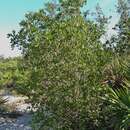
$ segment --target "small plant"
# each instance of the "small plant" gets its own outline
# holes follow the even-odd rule
[[[6,103],[7,102],[7,98],[0,97],[0,106]]]
[[[4,105],[7,101],[9,99],[5,98],[2,98],[4,97],[0,96],[0,112],[2,112],[6,110],[4,106]]]
[[[112,109],[114,113],[115,111],[115,116],[117,117],[116,120],[116,124],[115,122],[114,129],[117,130],[128,130],[128,128],[130,125],[130,92],[128,86],[130,85],[127,83],[124,84],[126,85],[122,85],[122,88],[116,88],[116,90],[113,86],[109,87],[108,88],[109,92],[110,92],[108,97],[107,98],[112,105]]]

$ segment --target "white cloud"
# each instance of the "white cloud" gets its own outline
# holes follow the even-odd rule
[[[116,35],[117,33],[114,29],[113,31],[113,27],[118,23],[119,19],[119,18],[118,14],[114,14],[112,18],[110,23],[107,28],[107,33],[110,38],[112,35]]]
[[[113,35],[117,35],[117,32],[113,29],[118,22],[119,20],[119,15],[115,13],[110,21],[110,22],[106,28],[106,31],[105,36],[104,34],[101,38],[101,40],[104,44],[105,41],[110,39]]]
[[[7,39],[7,34],[11,31],[6,30],[8,31],[6,31],[2,29],[1,31],[0,29],[0,55],[3,55],[5,57],[14,57],[20,55],[20,51],[16,49],[14,50],[11,49],[11,45],[8,38]]]
[[[110,6],[113,2],[113,0],[101,0],[100,2],[100,6],[105,9],[105,8],[109,7],[109,4]]]

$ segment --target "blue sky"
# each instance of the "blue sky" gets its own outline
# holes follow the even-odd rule
[[[6,57],[11,56],[15,56],[19,55],[19,51],[17,50],[11,51],[9,40],[8,38],[7,40],[7,36],[6,34],[10,33],[13,29],[18,30],[19,27],[18,24],[24,17],[25,13],[29,12],[30,11],[35,11],[39,9],[44,7],[44,3],[50,0],[1,0],[0,3],[0,55],[4,55]],[[109,28],[113,27],[114,25],[117,21],[117,16],[115,6],[117,4],[117,0],[88,0],[88,2],[86,8],[92,10],[94,10],[95,7],[98,2],[100,6],[105,14],[106,15],[112,15],[113,17],[109,26]],[[108,30],[111,32],[111,29]]]

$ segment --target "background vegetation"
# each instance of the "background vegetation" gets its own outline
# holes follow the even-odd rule
[[[118,130],[129,129],[130,123],[130,104],[129,83],[130,77],[129,52],[130,30],[129,5],[129,1],[118,0],[118,11],[120,18],[119,22],[114,29],[119,33],[108,40],[104,44],[101,42],[101,38],[105,33],[105,27],[107,22],[101,10],[97,10],[97,21],[91,21],[87,19],[85,11],[81,13],[81,9],[87,2],[83,0],[59,0],[59,4],[52,3],[48,3],[45,9],[26,14],[25,20],[21,21],[20,25],[21,29],[17,32],[14,31],[10,34],[8,34],[13,47],[18,47],[22,52],[22,57],[10,59],[0,59],[0,87],[6,87],[14,86],[15,90],[20,93],[29,97],[33,107],[36,111],[34,112],[33,127],[36,130],[98,130]]]

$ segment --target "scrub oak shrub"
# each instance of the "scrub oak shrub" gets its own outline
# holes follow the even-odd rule
[[[52,129],[57,130],[93,130],[98,128],[100,124],[100,120],[98,120],[100,116],[102,103],[100,96],[104,94],[104,88],[101,87],[102,71],[105,65],[110,59],[110,53],[103,50],[103,47],[100,41],[100,37],[102,36],[103,32],[103,28],[92,22],[87,20],[82,15],[79,10],[82,5],[83,5],[84,1],[78,0],[69,2],[69,0],[65,1],[60,0],[58,5],[52,4],[48,4],[48,8],[35,13],[31,13],[27,14],[25,19],[20,24],[21,28],[19,32],[16,33],[15,31],[8,35],[11,40],[12,46],[18,46],[22,51],[24,60],[24,64],[26,68],[29,72],[28,83],[26,84],[25,91],[31,100],[33,107],[37,109],[34,115],[33,126],[35,130],[48,130]]]

